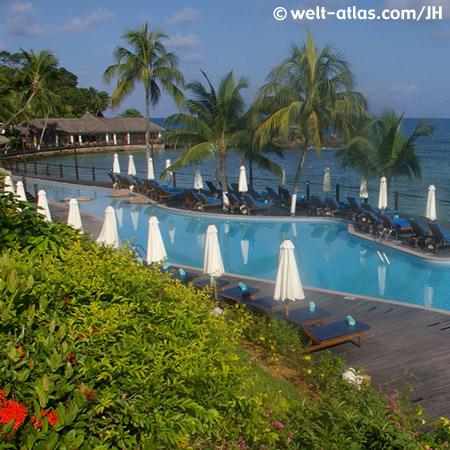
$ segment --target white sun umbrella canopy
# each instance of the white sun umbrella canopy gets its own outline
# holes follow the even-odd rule
[[[171,171],[167,171],[164,177],[164,180],[170,187],[173,183],[173,172]],[[165,166],[166,170],[171,164],[171,163],[170,159],[166,159]]]
[[[37,211],[44,216],[44,220],[50,222],[52,221],[47,199],[46,192],[43,190],[39,190],[38,194],[37,207]]]
[[[203,272],[213,277],[219,277],[225,272],[222,259],[221,254],[218,238],[218,232],[216,227],[214,224],[210,224],[207,229],[206,234],[206,238],[204,254],[204,259]]]
[[[369,197],[368,192],[368,182],[367,178],[363,177],[361,178],[360,191],[360,195],[359,193],[360,198],[365,199],[366,199]]]
[[[435,221],[437,217],[436,210],[435,189],[436,190],[434,185],[430,185],[428,189],[428,194],[426,210],[426,216],[429,220],[434,221]]]
[[[378,267],[378,283],[379,295],[383,296],[385,292],[386,286],[386,265],[384,264],[379,264]]]
[[[113,159],[113,173],[118,174],[120,174],[120,167],[118,154],[114,154]]]
[[[240,167],[239,178],[239,182],[238,186],[239,188],[239,192],[246,192],[248,191],[248,187],[246,175],[246,170],[244,165],[241,165]]]
[[[160,262],[167,258],[167,254],[164,245],[159,226],[159,222],[156,216],[152,215],[148,222],[148,230],[147,253],[147,264],[151,264]]]
[[[82,228],[82,224],[80,212],[78,203],[77,199],[73,198],[71,198],[69,204],[69,210],[67,222],[68,225],[71,226],[76,229],[80,229]]]
[[[322,190],[327,194],[329,194],[331,191],[331,185],[330,168],[328,167],[326,167],[324,171],[323,185],[323,189]]]
[[[4,186],[3,190],[4,194],[12,193],[13,195],[15,194],[13,181],[11,177],[12,176],[7,175],[4,179]]]
[[[199,167],[198,163],[197,162],[194,178],[194,186],[193,184],[194,189],[198,190],[202,190],[203,188],[203,183],[202,178]]]
[[[244,265],[246,265],[248,262],[249,250],[249,242],[247,239],[243,239],[240,241],[242,260]]]
[[[147,179],[151,180],[155,179],[154,171],[153,160],[151,157],[148,157],[147,162]]]
[[[385,177],[383,176],[380,181],[380,188],[379,193],[378,208],[382,210],[386,209],[388,205],[387,190],[387,181]]]
[[[121,243],[117,228],[116,217],[114,208],[112,206],[108,206],[105,210],[105,216],[103,226],[100,234],[97,239],[97,242],[102,244],[111,246],[116,249],[120,247]]]
[[[133,210],[135,211],[131,211],[130,214],[132,224],[134,231],[137,231],[138,227],[139,211],[137,210]]]
[[[277,300],[286,302],[286,313],[288,313],[288,300],[294,301],[297,299],[301,300],[305,298],[298,270],[294,250],[295,248],[290,239],[286,238],[280,246],[278,265],[274,294],[274,299]]]
[[[135,176],[137,172],[136,171],[133,155],[129,155],[128,160],[128,175],[133,176]]]
[[[19,180],[16,184],[16,196],[17,200],[22,201],[27,201],[26,193],[24,187],[23,182]]]

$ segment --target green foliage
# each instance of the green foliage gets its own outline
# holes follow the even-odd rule
[[[230,308],[219,315],[213,314],[214,305],[208,293],[187,288],[156,269],[152,270],[133,262],[133,255],[125,249],[115,252],[96,244],[65,226],[46,223],[26,204],[15,204],[10,195],[0,199],[2,229],[8,229],[0,248],[0,395],[1,449],[73,450],[206,448],[211,449],[404,449],[418,448],[420,420],[397,394],[382,398],[371,386],[356,387],[341,378],[343,361],[326,353],[319,359],[299,353],[302,348],[297,330],[281,321],[267,322],[237,308]],[[246,338],[262,346],[273,359],[279,356],[296,368],[308,392],[291,395],[267,376],[259,380],[252,358],[242,356],[240,345]],[[443,422],[433,437],[423,432],[419,438],[436,446],[448,437],[448,423]]]
[[[133,108],[129,108],[122,112],[123,113],[118,114],[118,117],[125,117],[142,118],[143,116],[137,109]]]

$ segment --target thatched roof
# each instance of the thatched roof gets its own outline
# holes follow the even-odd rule
[[[146,130],[146,118],[104,118],[96,117],[87,112],[80,118],[51,118],[47,120],[47,131],[52,132],[72,134],[98,134],[115,133],[138,132],[144,133]],[[15,128],[22,134],[27,134],[28,129],[36,133],[44,128],[47,119],[32,119],[31,123],[28,127],[25,121]],[[150,123],[150,132],[157,133],[165,131],[165,129],[151,122]]]

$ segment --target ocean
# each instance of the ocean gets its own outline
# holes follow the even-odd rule
[[[416,142],[416,152],[420,159],[422,168],[422,180],[394,179],[391,184],[389,207],[394,208],[395,191],[398,191],[398,209],[402,212],[424,216],[425,212],[429,185],[433,184],[436,189],[437,220],[450,222],[450,175],[448,167],[450,156],[450,119],[404,119],[403,128],[405,135],[409,135],[421,120],[426,120],[435,128],[432,136],[419,138]],[[306,181],[310,181],[310,194],[322,196],[326,194],[322,191],[323,175],[326,167],[330,167],[333,196],[336,184],[340,184],[340,200],[345,201],[347,196],[359,196],[360,175],[351,169],[342,169],[337,162],[334,149],[324,148],[319,159],[314,149],[309,150],[300,180],[299,195],[306,195]],[[107,179],[107,172],[112,166],[112,154],[94,154],[78,155],[78,166],[89,172],[92,166],[96,168],[97,179]],[[284,151],[284,161],[286,176],[286,187],[291,190],[301,152],[293,148]],[[123,174],[127,169],[128,154],[133,154],[138,174],[146,177],[145,151],[138,152],[119,152],[119,158]],[[256,190],[264,191],[266,186],[277,187],[278,181],[276,176],[254,167],[254,186]],[[155,152],[155,175],[159,174],[164,169],[166,159],[173,161],[179,156],[181,149],[167,149]],[[238,151],[231,151],[227,159],[227,167],[228,183],[237,183],[241,161]],[[195,166],[191,165],[177,172],[177,186],[189,188],[193,185]],[[37,162],[53,165],[74,165],[73,155],[41,159]],[[377,206],[379,180],[369,180],[369,202]],[[204,181],[212,179],[212,162],[208,160],[200,162],[200,170]],[[162,126],[165,118],[150,118],[155,123]],[[281,160],[273,158],[278,164]]]

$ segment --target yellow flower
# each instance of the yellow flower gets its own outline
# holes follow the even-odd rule
[[[307,369],[307,373],[310,374],[312,373],[312,370],[311,369]]]
[[[423,418],[421,422],[422,424],[423,426],[426,422]]]
[[[266,339],[262,336],[260,337],[259,338],[260,341],[264,341]]]
[[[272,345],[270,346],[271,350],[274,350],[276,348]]]
[[[302,358],[307,361],[311,360],[311,356],[310,355],[306,355]]]

